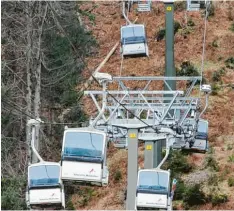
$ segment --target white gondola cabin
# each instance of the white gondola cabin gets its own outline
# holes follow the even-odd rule
[[[113,127],[112,126],[113,130],[112,128],[113,137],[113,141],[114,147],[122,149],[126,149],[128,145],[127,134],[127,130],[121,128]]]
[[[208,0],[202,0],[204,1],[200,0],[196,1],[192,0],[187,0],[187,11],[199,11],[201,9],[205,9],[207,7],[208,9],[210,5],[210,1]]]
[[[187,0],[187,11],[199,11],[200,9],[200,1]]]
[[[26,194],[26,200],[27,204],[30,209],[39,209],[44,208],[57,209],[65,209],[65,199],[64,188],[62,183],[61,178],[60,164],[52,162],[38,162],[40,163],[33,164],[28,167],[28,184]]]
[[[150,209],[150,210],[154,209],[158,209],[167,210],[171,203],[170,196],[170,172],[168,171],[157,169],[146,169],[142,170],[139,170],[138,175],[137,187],[136,198],[136,204],[137,210],[143,210]]]
[[[151,10],[151,6],[152,0],[139,0],[138,2],[138,6],[137,10],[140,12],[150,12]]]
[[[104,186],[108,184],[109,171],[107,167],[106,160],[107,140],[106,133],[92,128],[67,128],[64,133],[62,151],[61,167],[62,175],[62,180],[67,181],[74,181],[86,184],[88,183],[92,185],[99,185]]]
[[[121,27],[121,42],[122,50],[121,48],[122,54],[123,56],[134,55],[142,55],[149,56],[148,50],[147,39],[146,40],[145,26],[142,24],[132,24],[125,26]]]

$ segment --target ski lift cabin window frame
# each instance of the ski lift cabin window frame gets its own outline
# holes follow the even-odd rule
[[[137,187],[137,193],[144,193],[161,194],[167,194],[171,191],[169,191],[170,187],[170,173],[171,172],[158,169],[142,169],[144,170],[139,170],[138,174]],[[144,174],[149,174],[149,177],[153,179],[154,178],[152,174],[157,174],[158,183],[159,183],[160,177],[159,175],[162,174],[160,175],[164,174],[167,175],[167,182],[166,180],[167,185],[166,186],[162,185],[166,188],[166,191],[154,189],[153,188],[149,188],[147,191],[145,187],[143,191],[139,190],[139,188],[141,181],[141,177],[142,177],[141,173]],[[147,182],[149,182],[149,179],[148,177]],[[152,179],[150,182],[151,183],[152,183]],[[150,174],[151,172],[151,176]]]
[[[61,157],[62,157],[61,162],[61,175],[63,181],[75,181],[82,184],[86,184],[102,186],[107,186],[108,182],[109,173],[107,165],[107,136],[105,132],[91,128],[69,128],[64,131],[63,142]],[[68,149],[71,151],[68,153],[84,153],[79,155],[74,154],[74,155],[71,154],[67,156],[64,154],[65,150],[66,137],[67,133],[76,133],[80,134],[84,133],[89,134],[89,139],[84,139],[83,147],[89,141],[93,148],[98,147],[95,143],[95,139],[92,139],[95,134],[101,136],[102,140],[102,146],[98,148],[101,149],[101,157],[95,150],[87,148],[82,151],[82,146],[80,149],[78,148],[72,151],[74,149]],[[75,137],[75,142],[79,144],[79,138]],[[90,156],[90,153],[94,153],[94,154]]]
[[[167,171],[159,169],[144,169],[138,171],[137,187],[136,194],[136,203],[137,209],[149,209],[147,208],[156,209],[154,208],[161,209],[167,209],[168,205],[168,201],[170,196],[170,171]],[[152,184],[152,179],[158,179],[153,175],[155,174],[159,174],[156,176],[160,176],[158,175],[164,173],[166,177],[166,187],[165,185],[163,186],[167,189],[165,190],[156,189],[158,188],[153,189],[154,184],[148,186],[147,188],[142,187],[140,190],[141,177],[140,179],[142,173],[146,174],[149,173],[149,175],[147,175],[151,178],[147,178],[147,183],[149,180]]]
[[[28,175],[26,195],[26,201],[27,205],[30,209],[47,208],[51,208],[56,209],[54,208],[64,209],[65,207],[65,200],[64,189],[63,184],[61,178],[61,167],[59,163],[53,162],[40,162],[38,163],[32,164],[28,166]],[[36,184],[37,183],[32,184],[32,179],[37,177],[42,180],[44,179],[42,173],[41,175],[42,171],[41,167],[45,166],[45,172],[44,172],[47,176],[49,180],[53,178],[50,178],[54,173],[54,170],[49,169],[50,165],[51,167],[53,166],[59,168],[55,171],[59,170],[55,174],[56,175],[55,182],[51,180],[53,182],[46,184],[42,184],[43,182]],[[33,169],[37,170],[33,172],[32,171]],[[33,177],[32,176],[33,173]]]
[[[67,133],[80,133],[80,134],[84,133],[88,133],[92,136],[89,138],[92,138],[91,143],[92,141],[91,146],[94,141],[95,143],[95,140],[93,136],[90,134],[98,135],[102,136],[102,141],[101,156],[96,156],[94,155],[93,157],[101,157],[101,159],[93,160],[90,162],[97,162],[99,163],[103,161],[106,153],[105,146],[106,148],[106,134],[104,132],[96,130],[91,130],[85,129],[81,128],[83,129],[71,129],[65,130],[63,139],[62,154],[62,159],[63,161],[66,156],[64,150],[65,152],[65,147],[66,137]],[[77,159],[77,161],[80,161],[89,162],[89,159],[85,159],[79,158],[81,159]],[[82,157],[82,155],[76,156],[78,157]],[[76,161],[76,159],[71,159],[74,161]],[[96,146],[94,145],[93,147],[95,148]],[[83,156],[87,156],[85,155],[83,155]],[[77,142],[79,141],[78,139]],[[93,156],[89,156],[91,157]]]
[[[45,187],[60,187],[62,182],[61,179],[60,174],[61,176],[61,167],[59,163],[47,162],[41,162],[43,163],[39,162],[41,163],[32,164],[29,166],[28,167],[28,188],[31,189],[39,189]],[[48,185],[44,185],[44,186],[37,184],[36,183],[32,185],[32,183],[30,175],[32,175],[31,169],[32,170],[34,168],[38,168],[43,166],[45,166],[46,172],[45,170],[45,172],[50,180],[52,178],[49,176],[49,172],[47,167],[46,166],[51,166],[58,167],[59,172],[58,173],[58,182],[49,184],[48,182]],[[39,173],[43,172],[41,171],[41,170],[37,172]],[[39,176],[39,174],[36,174],[36,176]]]

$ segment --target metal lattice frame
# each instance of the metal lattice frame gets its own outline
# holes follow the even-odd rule
[[[191,94],[194,89],[196,83],[202,79],[201,77],[114,77],[113,81],[117,82],[122,90],[112,90],[108,91],[104,89],[101,91],[92,90],[94,91],[85,91],[85,95],[90,95],[99,113],[97,123],[97,125],[103,124],[110,125],[114,125],[111,123],[122,122],[125,120],[134,119],[134,117],[129,116],[129,112],[125,111],[125,107],[126,108],[139,117],[145,110],[147,114],[151,113],[151,119],[149,116],[144,120],[151,125],[159,125],[177,124],[182,125],[185,119],[191,110],[197,111],[200,100],[199,96],[191,96]],[[172,91],[167,81],[183,81],[190,82],[190,86],[184,90]],[[131,90],[123,83],[127,81],[145,81],[146,84],[142,90]],[[152,81],[160,81],[165,83],[170,91],[159,90],[149,91],[149,87]],[[101,96],[106,103],[105,108],[105,112],[102,112],[103,102],[101,106],[100,106],[97,99],[100,99]],[[120,116],[122,120],[119,119]],[[173,111],[173,114],[170,113]]]

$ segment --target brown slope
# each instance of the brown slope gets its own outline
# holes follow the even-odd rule
[[[152,13],[138,13],[134,12],[129,15],[130,19],[134,20],[138,17],[137,23],[144,23],[146,26],[150,57],[148,58],[129,58],[124,61],[122,75],[134,75],[138,76],[163,75],[164,68],[165,46],[165,40],[159,42],[155,41],[155,33],[162,27],[164,27],[164,8],[163,4],[154,2]],[[209,81],[211,81],[212,72],[224,66],[224,60],[231,56],[234,56],[234,34],[228,29],[232,22],[230,15],[230,10],[234,12],[233,8],[234,4],[233,2],[223,4],[216,2],[215,16],[210,18],[208,22],[206,48],[206,56],[204,74]],[[209,132],[211,145],[215,146],[215,155],[222,168],[233,168],[232,163],[227,162],[229,155],[233,154],[233,150],[228,151],[223,149],[232,141],[234,128],[234,95],[232,90],[226,88],[217,96],[212,96],[210,100],[210,105],[208,111],[204,116],[210,121],[210,130]],[[93,58],[88,58],[88,64],[89,68],[93,69],[100,63],[115,44],[120,38],[120,27],[126,23],[121,17],[121,3],[117,2],[84,2],[81,9],[91,9],[96,18],[94,26],[85,16],[84,22],[93,33],[97,40],[100,46],[98,55]],[[126,152],[114,149],[109,152],[110,180],[110,185],[105,188],[95,188],[98,194],[92,197],[87,206],[81,207],[77,205],[77,209],[123,209],[123,191],[126,186]],[[192,12],[187,15],[195,22],[195,26],[190,34],[185,38],[178,33],[175,37],[175,62],[178,67],[183,61],[188,60],[200,67],[201,61],[204,21],[199,12]],[[119,75],[121,59],[120,58],[119,48],[102,69],[101,72],[107,72],[113,75]],[[90,115],[95,115],[95,109],[91,100],[86,96],[83,101],[85,111]],[[230,201],[221,207],[225,209],[234,209],[233,196],[231,193],[232,188],[223,185],[224,189],[228,189]],[[233,70],[228,70],[226,74],[222,79],[226,83],[234,83],[234,74]],[[114,182],[113,177],[116,168],[121,170],[124,178],[119,183]],[[185,13],[184,11],[175,11],[175,19],[183,25]],[[204,156],[199,156],[195,154],[189,159],[194,160],[194,165],[199,165],[199,163]],[[200,208],[209,209],[214,209],[210,204]],[[89,71],[84,71],[84,77],[88,78],[90,75]],[[73,194],[73,201],[77,204],[78,196]],[[213,47],[212,42],[217,39],[218,47]],[[99,89],[98,85],[94,83],[90,89]],[[220,141],[220,137],[228,137],[228,141]],[[233,171],[226,176],[234,176]],[[135,83],[129,85],[137,86]],[[221,209],[216,206],[215,209]]]

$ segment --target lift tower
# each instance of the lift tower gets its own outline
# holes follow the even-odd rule
[[[165,29],[166,37],[166,45],[165,53],[166,51],[165,60],[165,77],[176,77],[176,74],[174,60],[174,0],[163,0],[165,7],[166,14],[165,15],[165,19],[166,31]],[[175,90],[176,90],[176,81],[170,80],[172,81],[165,81],[164,87],[165,91],[170,90],[170,91]],[[172,97],[167,95],[166,95],[163,97]],[[165,103],[167,102],[166,100]]]
[[[174,62],[174,0],[163,0],[161,1],[165,4],[165,8],[166,14],[165,13],[166,31],[166,46],[165,65],[165,77],[176,77],[176,74]],[[165,148],[165,139],[161,140],[159,140],[153,143],[154,142],[149,143],[154,145],[154,160],[156,161],[153,167],[156,168],[157,166],[160,162],[162,158],[162,149],[163,145]],[[176,90],[176,80],[165,80],[164,87],[164,91],[169,91]],[[172,97],[172,95],[164,95],[164,97]],[[164,101],[165,103],[169,103],[168,101]],[[169,113],[173,113],[173,110],[172,112]]]
[[[175,67],[174,62],[174,0],[164,0],[165,7],[166,11],[166,47],[165,70],[165,75],[166,77],[169,76],[175,77],[176,75]],[[166,81],[170,87],[170,88],[165,84],[165,90],[171,89],[172,90],[176,90],[176,82],[174,81]]]

